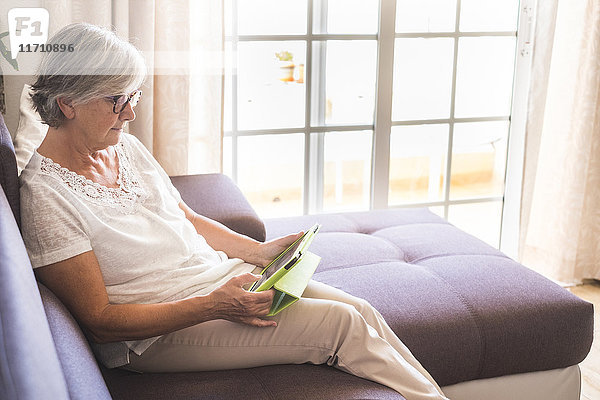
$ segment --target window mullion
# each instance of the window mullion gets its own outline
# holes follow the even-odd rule
[[[450,115],[448,145],[446,161],[446,166],[444,194],[444,218],[448,220],[449,210],[449,206],[451,183],[451,171],[453,152],[454,131],[455,123],[456,84],[457,80],[458,53],[459,49],[459,38],[458,36],[454,38],[453,70],[452,75],[451,94]],[[455,33],[459,34],[460,28],[461,0],[457,0],[456,7],[456,12]]]
[[[313,26],[318,26],[317,30],[318,34],[327,31],[327,19],[328,5],[326,0],[317,1],[318,9],[314,9],[315,1],[311,0],[314,13],[310,14],[316,19],[310,21],[309,26],[309,36],[314,39],[309,44],[310,48],[308,50],[313,58],[310,67],[312,75],[311,86],[311,99],[314,100],[306,111],[311,113],[307,119],[307,126],[310,132],[312,132],[312,122],[316,121],[315,125],[320,127],[325,125],[326,79],[326,41],[315,46],[314,41],[316,39],[312,32]],[[324,133],[320,132],[311,136],[311,164],[310,195],[308,213],[317,213],[323,211],[324,181]],[[323,35],[317,35],[321,40]]]
[[[315,180],[313,148],[311,139],[310,126],[312,103],[312,82],[313,78],[312,69],[313,58],[312,43],[312,36],[313,14],[314,0],[307,0],[306,46],[305,79],[305,98],[304,149],[304,172],[303,195],[303,214],[308,214],[311,209],[311,205],[314,201],[314,190],[313,183]]]
[[[380,0],[379,9],[378,53],[376,98],[372,161],[371,186],[371,209],[387,208],[388,204],[390,156],[390,144],[392,105],[392,94],[394,59],[395,31],[396,0]]]

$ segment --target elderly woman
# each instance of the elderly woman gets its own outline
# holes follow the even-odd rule
[[[21,175],[23,234],[37,278],[60,298],[85,330],[99,359],[108,367],[123,367],[142,372],[195,371],[239,368],[288,363],[326,363],[347,372],[387,385],[410,399],[445,399],[439,387],[368,302],[312,280],[299,302],[275,316],[267,319],[274,292],[248,292],[245,287],[258,279],[257,272],[298,237],[299,233],[262,243],[236,233],[218,223],[197,214],[186,205],[159,164],[135,137],[124,132],[125,125],[135,118],[134,108],[140,99],[146,67],[138,50],[109,31],[87,24],[74,24],[61,29],[49,42],[74,45],[74,51],[45,53],[31,97],[44,123],[50,126],[47,135]]]

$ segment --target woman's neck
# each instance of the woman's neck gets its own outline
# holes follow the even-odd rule
[[[57,128],[49,127],[48,131],[38,150],[41,155],[52,159],[56,162],[59,159],[66,163],[82,166],[89,165],[93,165],[94,163],[106,148],[102,149],[97,149],[91,148],[84,142],[77,139],[78,135],[64,128]]]
[[[65,129],[49,127],[47,135],[40,146],[37,150],[39,154],[50,159],[61,166],[100,184],[110,187],[117,187],[118,169],[118,159],[114,150],[111,146],[101,149],[97,149],[91,148],[81,141],[76,140],[77,135],[72,133]]]

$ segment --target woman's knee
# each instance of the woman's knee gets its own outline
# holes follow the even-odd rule
[[[334,314],[337,321],[338,326],[341,331],[350,330],[356,330],[358,325],[367,325],[367,323],[361,312],[357,309],[358,308],[354,305],[343,303],[337,302],[333,307],[332,313]]]
[[[338,332],[341,329],[346,328],[350,325],[358,321],[363,319],[360,313],[354,305],[332,300],[314,299],[301,299],[302,306],[298,307],[296,311],[292,309],[296,306],[289,307],[291,312],[298,311],[306,318],[305,322],[307,326],[316,322],[316,329],[321,329],[325,330],[330,329],[334,332]],[[296,319],[296,323],[304,317],[296,315],[291,317]]]
[[[371,321],[372,318],[379,318],[380,316],[379,312],[366,300],[361,298],[355,297],[355,301],[351,304],[357,311],[360,314],[368,321]]]
[[[359,313],[368,312],[374,310],[370,303],[366,300],[343,291],[323,283],[311,280],[303,296],[304,297],[332,300],[339,302],[348,304],[353,306],[357,309]]]
[[[362,314],[365,312],[372,312],[374,309],[372,305],[366,300],[362,298],[357,297],[354,305],[357,310]]]

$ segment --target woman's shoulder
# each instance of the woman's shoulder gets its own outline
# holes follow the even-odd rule
[[[33,168],[25,168],[20,176],[20,198],[21,218],[25,221],[30,221],[35,214],[38,220],[59,219],[66,209],[71,209],[77,202],[59,182],[51,176]]]
[[[25,188],[29,189],[39,187],[47,187],[49,184],[47,180],[43,176],[41,168],[43,157],[35,150],[30,160],[26,166],[22,171],[19,177],[21,191]]]
[[[36,201],[42,198],[48,200],[49,198],[62,199],[66,201],[74,201],[70,197],[68,192],[62,183],[60,175],[62,168],[51,160],[44,157],[35,151],[31,159],[27,165],[23,170],[19,177],[21,203],[28,201]]]
[[[20,186],[20,196],[22,201],[30,197],[36,197],[53,192],[60,192],[60,187],[56,181],[42,171],[39,165],[32,165],[31,161],[26,168],[22,172],[19,178]]]

